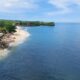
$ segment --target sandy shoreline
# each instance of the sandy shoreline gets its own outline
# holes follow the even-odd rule
[[[10,47],[13,47],[23,43],[27,38],[27,36],[28,38],[30,34],[26,31],[25,31],[18,27],[16,30],[16,32],[12,35],[10,36],[15,39],[14,40],[14,41],[9,44]],[[0,58],[6,56],[7,56],[7,55],[10,51],[6,49],[2,50],[0,50]]]
[[[15,33],[13,33],[15,34],[11,36],[14,37],[15,37],[14,42],[10,43],[10,46],[16,46],[22,43],[26,40],[27,36],[28,38],[30,34],[26,31],[19,29],[17,29]]]

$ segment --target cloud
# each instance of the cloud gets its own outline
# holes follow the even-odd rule
[[[11,12],[11,11],[15,12],[16,9],[16,11],[21,9],[25,9],[28,10],[26,9],[30,10],[31,8],[31,10],[36,8],[37,6],[37,4],[33,1],[35,0],[1,0],[0,3],[0,12],[4,12],[2,11],[7,12]]]
[[[54,6],[59,10],[55,11],[47,12],[46,15],[51,16],[63,14],[69,13],[73,11],[74,9],[73,10],[73,5],[78,6],[80,7],[80,0],[50,0],[47,2],[53,6]]]

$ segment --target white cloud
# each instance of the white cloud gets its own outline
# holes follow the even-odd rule
[[[37,5],[34,1],[35,0],[3,0],[1,1],[0,2],[0,12],[5,11],[5,12],[8,11],[13,10],[16,11],[14,10],[27,9],[34,9],[38,6]]]
[[[80,0],[49,0],[48,3],[54,6],[59,10],[57,11],[53,11],[45,13],[50,16],[58,15],[61,14],[65,14],[70,12],[74,10],[74,9],[70,6],[75,5],[80,7]]]
[[[58,8],[62,8],[62,9],[66,8],[67,4],[66,5],[67,1],[68,0],[49,0],[49,3],[57,7]]]
[[[80,0],[74,0],[74,4],[75,3],[80,6]]]

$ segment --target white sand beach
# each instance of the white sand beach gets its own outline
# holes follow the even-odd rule
[[[10,36],[14,41],[9,44],[10,47],[18,46],[18,45],[23,43],[29,36],[30,34],[26,31],[23,30],[18,26],[15,33],[14,34]],[[6,49],[2,50],[0,50],[0,58],[6,57],[10,51]]]
[[[10,43],[10,46],[16,46],[24,42],[30,35],[28,32],[23,30],[19,27],[18,27],[15,33],[13,33],[15,34],[10,37],[16,38],[14,40],[14,42]]]

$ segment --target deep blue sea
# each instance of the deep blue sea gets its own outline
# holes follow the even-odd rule
[[[27,27],[23,29],[26,30],[30,33],[30,37],[28,37],[24,43],[12,49],[11,53],[4,59],[0,60],[0,80],[80,80],[80,24],[74,23],[58,23],[54,26],[56,27],[43,26],[37,27]]]

